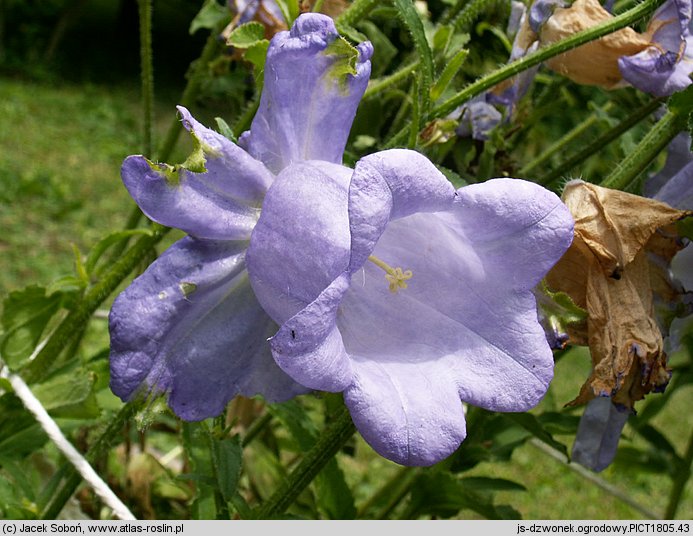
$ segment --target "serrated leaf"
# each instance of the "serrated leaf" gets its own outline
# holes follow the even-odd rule
[[[32,386],[32,390],[43,406],[52,416],[64,418],[77,418],[82,419],[95,418],[99,416],[100,410],[94,394],[95,374],[84,369],[76,369],[71,366],[54,373],[49,379],[39,384]]]
[[[254,74],[256,83],[258,90],[262,89],[264,68],[269,45],[269,41],[265,39],[256,43],[248,48],[245,52],[243,56],[244,59],[252,64],[254,68]]]
[[[213,446],[212,453],[218,488],[222,496],[226,502],[230,502],[236,494],[237,489],[242,467],[242,450],[240,436],[236,436],[219,440],[213,439]]]
[[[8,297],[4,300],[2,318],[2,325],[5,332],[0,342],[0,354],[7,365],[13,369],[21,367],[31,355],[37,346],[46,326],[55,313],[60,309],[62,295],[58,293],[47,295],[45,288],[33,285],[21,290],[11,292]]]
[[[356,67],[359,55],[359,51],[340,35],[326,47],[324,54],[335,57],[335,61],[330,68],[330,75],[340,80],[345,79],[347,75],[357,75]]]
[[[227,39],[227,45],[233,46],[237,48],[246,49],[256,44],[261,41],[265,40],[265,29],[263,25],[256,21],[251,21],[240,25],[231,32]]]
[[[434,71],[433,57],[427,40],[422,22],[412,0],[393,0],[393,3],[397,10],[398,16],[404,24],[411,36],[418,56],[420,61],[421,82],[419,85],[419,97],[421,101],[421,116],[426,116],[430,103],[430,96],[429,89],[432,83]]]
[[[194,34],[200,29],[207,29],[211,30],[215,29],[225,22],[231,20],[231,15],[229,10],[225,7],[221,5],[215,0],[206,0],[198,13],[193,19],[190,25],[189,30],[190,35]]]

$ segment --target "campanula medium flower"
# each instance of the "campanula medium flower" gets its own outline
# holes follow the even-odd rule
[[[193,133],[199,149],[182,168],[170,168],[133,156],[124,163],[123,177],[132,195],[152,219],[181,228],[191,235],[172,247],[116,300],[111,314],[113,390],[125,399],[141,389],[167,392],[172,410],[185,419],[198,419],[218,414],[233,395],[260,393],[275,401],[309,389],[343,392],[354,422],[366,440],[381,454],[404,465],[429,465],[452,453],[466,436],[462,401],[499,411],[522,411],[534,406],[546,391],[553,372],[553,358],[538,320],[532,289],[571,243],[573,219],[556,195],[533,183],[503,178],[457,190],[423,155],[407,150],[384,151],[361,159],[353,170],[340,164],[353,115],[367,80],[371,45],[361,44],[356,58],[344,44],[330,48],[337,38],[332,21],[318,15],[302,15],[290,32],[277,35],[269,48],[263,93],[257,116],[237,146],[195,122],[183,109],[184,123]],[[265,339],[274,329],[271,320],[282,325],[265,346]],[[341,76],[346,64],[354,68],[354,76]],[[329,51],[340,53],[338,64]]]
[[[553,374],[553,356],[538,320],[533,288],[569,246],[573,235],[573,219],[558,197],[535,184],[515,179],[496,179],[457,190],[424,156],[410,150],[392,149],[361,158],[354,171],[308,162],[281,172],[266,197],[264,209],[253,232],[247,258],[251,283],[262,306],[281,327],[270,342],[276,363],[297,382],[313,389],[342,393],[360,434],[379,454],[404,465],[430,465],[452,453],[466,436],[463,401],[496,411],[524,411],[534,406],[545,393]]]
[[[246,250],[266,194],[279,172],[299,161],[313,159],[328,167],[340,165],[349,129],[370,74],[371,43],[362,43],[356,51],[340,39],[330,18],[320,15],[305,15],[296,20],[291,32],[281,32],[273,39],[267,55],[264,87],[258,112],[250,129],[237,145],[197,122],[184,108],[179,108],[185,128],[192,134],[195,151],[181,167],[152,163],[140,155],[127,158],[122,167],[122,178],[129,192],[148,217],[162,224],[184,230],[189,235],[173,245],[115,300],[110,316],[111,346],[111,387],[115,394],[126,400],[140,392],[167,393],[170,407],[182,418],[194,421],[219,414],[232,396],[261,394],[271,401],[284,400],[307,389],[291,380],[274,363],[265,340],[277,330],[252,293],[246,269]]]

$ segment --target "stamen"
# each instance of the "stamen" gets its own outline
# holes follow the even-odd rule
[[[405,289],[409,286],[405,282],[413,277],[413,272],[410,270],[403,271],[400,267],[393,268],[383,261],[373,255],[372,255],[367,259],[372,262],[377,266],[386,272],[385,277],[389,284],[389,291],[396,294],[399,289]]]

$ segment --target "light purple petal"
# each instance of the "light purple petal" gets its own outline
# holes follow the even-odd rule
[[[675,137],[669,144],[667,148],[667,154],[664,166],[654,175],[647,179],[643,187],[643,195],[650,197],[654,197],[665,184],[689,163],[693,161],[693,153],[691,150],[691,136],[686,132],[682,132]],[[689,207],[693,207],[693,204]]]
[[[240,142],[251,155],[265,163],[275,174],[293,162],[304,160],[320,160],[340,164],[352,122],[370,75],[370,59],[373,49],[369,42],[358,45],[358,58],[353,66],[357,74],[339,74],[335,67],[346,61],[344,56],[335,53],[337,49],[333,44],[339,38],[333,20],[323,14],[305,13],[297,18],[290,32],[281,32],[275,35],[268,50],[264,74],[264,85],[259,108],[249,131],[242,135]]]
[[[346,269],[349,259],[349,232],[347,208],[347,190],[351,170],[342,166],[318,161],[293,164],[280,173],[265,199],[261,216],[253,232],[247,256],[248,269],[256,296],[269,315],[280,325],[318,297],[331,281]]]
[[[417,152],[403,149],[393,149],[376,153],[363,158],[357,163],[351,181],[349,192],[349,221],[351,236],[351,250],[350,271],[355,271],[365,262],[390,219],[400,218],[418,212],[433,212],[449,208],[452,204],[455,194],[453,186],[435,166],[425,157]]]
[[[638,89],[656,96],[668,96],[687,87],[691,84],[690,74],[693,69],[693,64],[687,59],[679,57],[675,52],[667,51],[663,53],[652,45],[636,55],[620,57],[618,61],[619,69],[624,79]]]
[[[336,279],[309,305],[284,323],[279,331],[270,341],[274,358],[280,368],[301,384],[314,389],[332,392],[340,392],[350,385],[353,379],[352,365],[344,347],[341,335],[336,324],[337,309],[349,284],[349,275],[345,273]]]
[[[471,101],[463,107],[461,119],[459,125],[456,130],[457,134],[462,137],[472,137],[473,139],[483,141],[488,140],[490,133],[502,120],[502,114],[493,106],[486,102],[484,94]]]
[[[193,172],[183,166],[174,167],[166,164],[155,164],[140,156],[130,156],[124,161],[121,171],[123,181],[130,194],[149,218],[164,225],[178,228],[198,238],[230,240],[248,239],[259,215],[259,207],[265,192],[273,180],[273,176],[265,166],[229,140],[197,122],[184,107],[178,107],[184,127],[192,133],[195,149],[193,156],[194,162],[185,165],[196,170],[202,166],[205,172]]]
[[[207,170],[204,180],[210,190],[216,191],[239,202],[258,207],[274,178],[273,174],[260,162],[251,157],[248,153],[220,134],[204,126],[194,119],[188,110],[181,106],[176,107],[182,117],[181,121],[184,127],[202,142],[206,158],[205,166]]]
[[[529,11],[529,22],[530,26],[534,32],[539,33],[543,24],[552,16],[556,8],[564,8],[569,4],[564,0],[535,0],[532,5]]]
[[[616,454],[621,432],[627,421],[630,412],[617,409],[608,397],[592,399],[588,404],[581,418],[572,451],[572,461],[577,463],[596,472],[600,472],[611,464]]]
[[[675,208],[682,210],[693,210],[693,162],[690,162],[681,169],[663,185],[659,191],[654,195],[654,199],[664,202]]]
[[[328,175],[344,168],[319,168],[312,162],[286,169],[268,192],[263,213],[250,241],[249,264],[250,279],[261,303],[282,326],[271,342],[275,359],[292,378],[314,389],[344,390],[346,400],[359,431],[380,454],[406,465],[430,465],[452,453],[466,435],[461,400],[493,410],[521,412],[534,406],[545,393],[553,372],[553,357],[538,319],[532,289],[569,246],[573,231],[571,214],[555,195],[535,184],[502,178],[456,191],[430,161],[414,151],[394,150],[373,154],[358,162],[349,186],[348,212],[351,235],[351,256],[344,251],[349,245],[348,237],[330,227],[335,219],[342,228],[345,215],[344,179],[330,180]],[[382,268],[366,260],[372,254],[389,265],[414,272],[405,289],[392,293]],[[292,210],[307,217],[296,234],[288,226],[285,214]],[[329,255],[338,261],[316,265],[314,259]],[[268,251],[267,243],[280,244]]]
[[[398,463],[409,466],[429,466],[445,458],[457,449],[466,436],[466,429],[463,407],[453,383],[439,381],[445,374],[444,367],[434,362],[409,363],[403,362],[381,364],[377,361],[354,361],[355,379],[344,395],[353,420],[364,439],[381,455]]]
[[[306,390],[287,376],[273,363],[266,340],[276,328],[257,302],[250,287],[245,269],[244,254],[246,243],[234,242],[202,241],[187,237],[172,246],[123,292],[115,299],[110,316],[111,346],[111,389],[125,401],[140,392],[168,393],[170,406],[177,415],[187,420],[198,420],[218,415],[230,399],[238,394],[251,396],[259,393],[271,401],[284,400]]]
[[[624,79],[636,88],[657,96],[668,96],[687,87],[691,84],[690,74],[693,70],[693,58],[689,57],[691,53],[688,45],[691,16],[691,0],[668,0],[654,14],[647,29],[653,33],[652,45],[636,55],[620,57],[618,61],[619,69]]]

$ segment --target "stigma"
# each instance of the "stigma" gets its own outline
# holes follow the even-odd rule
[[[408,286],[407,281],[413,277],[413,272],[410,270],[403,271],[400,267],[393,268],[383,261],[371,254],[367,259],[386,272],[385,277],[389,284],[389,289],[391,293],[397,293],[399,289],[406,289]]]

